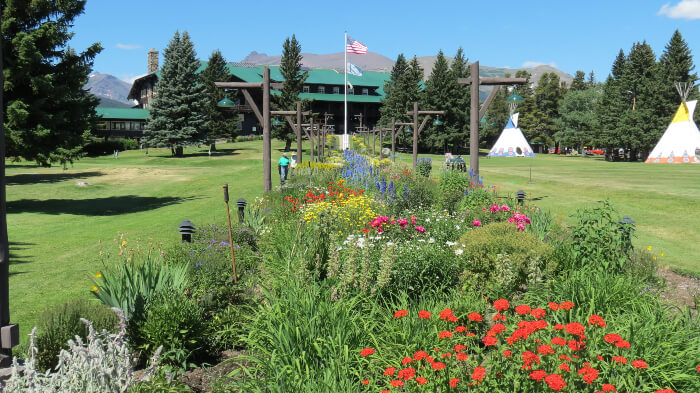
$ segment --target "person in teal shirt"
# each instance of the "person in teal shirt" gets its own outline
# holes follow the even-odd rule
[[[284,185],[287,178],[288,168],[289,170],[290,161],[287,157],[287,153],[285,152],[284,152],[278,162],[278,169],[280,176],[280,185],[282,186]]]

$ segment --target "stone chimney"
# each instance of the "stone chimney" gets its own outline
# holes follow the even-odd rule
[[[148,53],[147,71],[149,74],[158,71],[159,65],[159,52],[152,48]]]

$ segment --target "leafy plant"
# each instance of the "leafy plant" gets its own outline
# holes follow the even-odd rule
[[[426,178],[429,178],[431,173],[432,167],[432,159],[429,157],[423,157],[418,159],[417,166],[417,170],[420,175]]]
[[[104,304],[111,307],[116,307],[122,310],[128,320],[139,317],[146,303],[157,294],[166,289],[183,290],[186,280],[187,266],[164,264],[152,258],[148,258],[139,262],[120,262],[91,277],[94,283],[93,294]]]
[[[106,330],[111,332],[118,326],[118,318],[114,311],[101,304],[84,300],[76,300],[47,310],[41,315],[35,341],[37,345],[36,358],[36,367],[41,370],[54,369],[58,363],[58,356],[61,350],[69,348],[67,342],[77,336],[85,340],[89,333],[89,328],[82,320],[89,317],[92,321],[92,326],[98,331]]]

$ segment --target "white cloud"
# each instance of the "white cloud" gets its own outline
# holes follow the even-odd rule
[[[689,20],[700,19],[700,0],[682,0],[677,4],[671,7],[670,3],[663,5],[657,14],[660,15],[665,15],[669,18],[674,19],[685,19]]]
[[[140,45],[117,43],[115,46],[120,49],[125,50],[134,50],[144,48]]]
[[[544,65],[556,68],[557,64],[554,62],[548,62],[550,63],[531,61],[525,61],[522,65],[522,67],[527,68],[531,68],[539,66]]]
[[[123,73],[115,75],[117,78],[130,84],[133,84],[134,80],[145,75],[146,74],[136,74]]]

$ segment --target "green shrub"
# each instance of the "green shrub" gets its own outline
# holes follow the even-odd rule
[[[187,270],[187,266],[166,264],[150,257],[142,261],[128,261],[120,262],[91,277],[94,283],[93,294],[106,305],[110,307],[116,307],[122,310],[128,320],[138,319],[146,303],[153,297],[165,289],[171,289],[180,290],[184,289]]]
[[[474,287],[494,297],[507,297],[525,286],[530,286],[540,281],[545,277],[553,275],[556,267],[551,261],[552,247],[543,243],[532,234],[517,230],[513,223],[506,222],[489,224],[466,233],[458,240],[454,251],[459,254],[463,253],[462,257],[466,260],[465,269],[461,276],[463,287]]]
[[[124,139],[120,138],[105,140],[101,138],[92,138],[90,142],[85,146],[83,147],[83,151],[89,156],[111,155],[116,150],[121,151],[138,149],[139,147],[137,140],[133,139]]]
[[[426,178],[429,178],[431,173],[432,167],[432,162],[431,158],[427,157],[423,157],[419,159],[418,158],[417,167],[417,172],[422,176]]]
[[[162,368],[160,371],[148,379],[137,382],[129,388],[128,393],[192,393],[193,391],[190,387],[173,379],[173,375],[168,374]]]
[[[496,202],[494,192],[480,185],[469,187],[461,196],[458,207],[462,211],[479,212],[484,207],[488,207]]]
[[[58,355],[61,349],[68,349],[67,341],[78,336],[84,339],[88,336],[88,327],[80,320],[82,318],[91,320],[95,329],[100,332],[105,329],[111,332],[117,327],[119,320],[115,312],[101,304],[84,300],[76,300],[47,310],[40,316],[36,341],[38,352],[36,356],[38,370],[54,369],[58,362]]]
[[[428,209],[436,203],[437,185],[433,180],[420,176],[412,175],[404,177],[405,192],[403,186],[398,186],[396,193],[396,199],[388,203],[387,209],[390,214],[399,215],[407,211],[419,209]]]
[[[168,290],[162,292],[157,296],[149,300],[142,320],[131,326],[134,337],[131,337],[135,345],[141,350],[144,357],[152,354],[159,346],[164,346],[160,361],[164,364],[185,368],[189,367],[192,361],[201,359],[207,350],[205,342],[206,322],[204,318],[204,310],[196,300],[188,297],[178,290]]]
[[[629,261],[629,254],[633,247],[631,241],[635,226],[631,223],[623,223],[611,203],[607,200],[594,207],[581,209],[577,213],[577,224],[571,228],[572,234],[571,244],[573,265],[570,269],[578,269],[584,267],[595,270],[619,273],[625,268]]]

